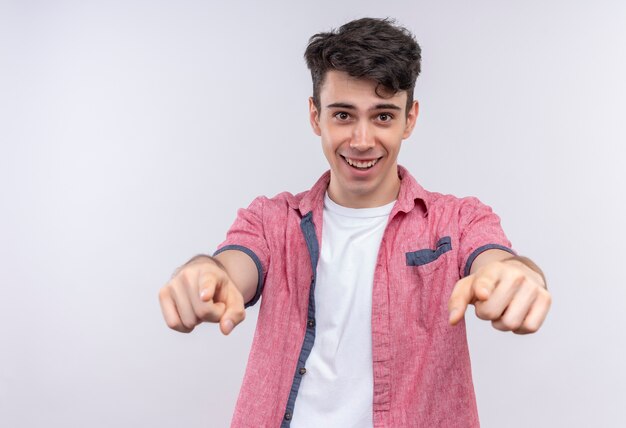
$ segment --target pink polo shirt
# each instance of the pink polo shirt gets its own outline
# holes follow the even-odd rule
[[[401,185],[397,201],[391,212],[382,240],[375,269],[372,300],[372,347],[374,384],[373,419],[375,427],[479,427],[464,321],[453,327],[448,324],[448,300],[455,283],[468,274],[475,256],[488,249],[497,248],[512,252],[497,215],[475,198],[458,198],[424,190],[404,167],[398,166]],[[301,378],[306,375],[306,361],[315,341],[315,298],[316,267],[320,252],[323,200],[331,175],[327,171],[310,190],[296,195],[282,193],[273,198],[257,197],[247,209],[239,209],[237,218],[216,253],[230,249],[242,250],[253,258],[259,271],[259,281],[255,297],[246,306],[254,304],[263,296],[248,364],[232,421],[232,427],[289,427],[296,404]]]

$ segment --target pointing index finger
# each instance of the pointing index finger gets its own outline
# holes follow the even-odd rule
[[[448,301],[449,315],[449,322],[451,325],[455,325],[463,318],[468,305],[473,301],[474,297],[473,287],[474,275],[470,275],[459,280],[456,284]]]
[[[213,269],[209,269],[201,274],[198,281],[199,285],[198,288],[198,292],[202,301],[206,302],[214,299],[216,293],[219,293],[219,287],[223,284],[224,280],[223,276],[220,272]]]
[[[491,295],[496,286],[498,279],[499,273],[492,270],[485,270],[478,271],[475,275],[474,283],[473,285],[474,293],[477,299],[483,301],[487,300]]]

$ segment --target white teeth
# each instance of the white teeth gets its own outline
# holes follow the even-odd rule
[[[354,167],[365,169],[369,168],[373,166],[377,163],[378,159],[373,160],[366,162],[359,161],[350,159],[351,158],[345,158],[348,163],[349,164]]]

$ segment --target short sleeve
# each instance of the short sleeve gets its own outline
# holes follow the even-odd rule
[[[460,240],[459,253],[459,271],[461,278],[469,275],[472,264],[476,257],[486,250],[493,249],[500,249],[515,254],[507,237],[502,229],[500,219],[498,215],[494,213],[490,207],[482,203],[475,196],[461,199],[461,206],[459,212]]]
[[[246,303],[246,307],[252,306],[258,301],[261,296],[270,261],[270,254],[266,239],[265,240],[263,217],[264,206],[267,201],[266,197],[258,197],[245,209],[239,209],[237,213],[237,217],[227,233],[225,241],[220,244],[214,255],[229,250],[237,250],[246,253],[254,262],[258,271],[258,279],[257,288],[253,299]]]

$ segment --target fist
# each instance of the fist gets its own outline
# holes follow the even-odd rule
[[[216,259],[205,256],[193,259],[178,270],[167,284],[159,290],[159,299],[162,313],[166,323],[170,328],[180,332],[189,333],[199,324],[203,322],[219,323],[221,332],[226,336],[245,318],[244,301],[241,293],[232,281],[222,264]]]

